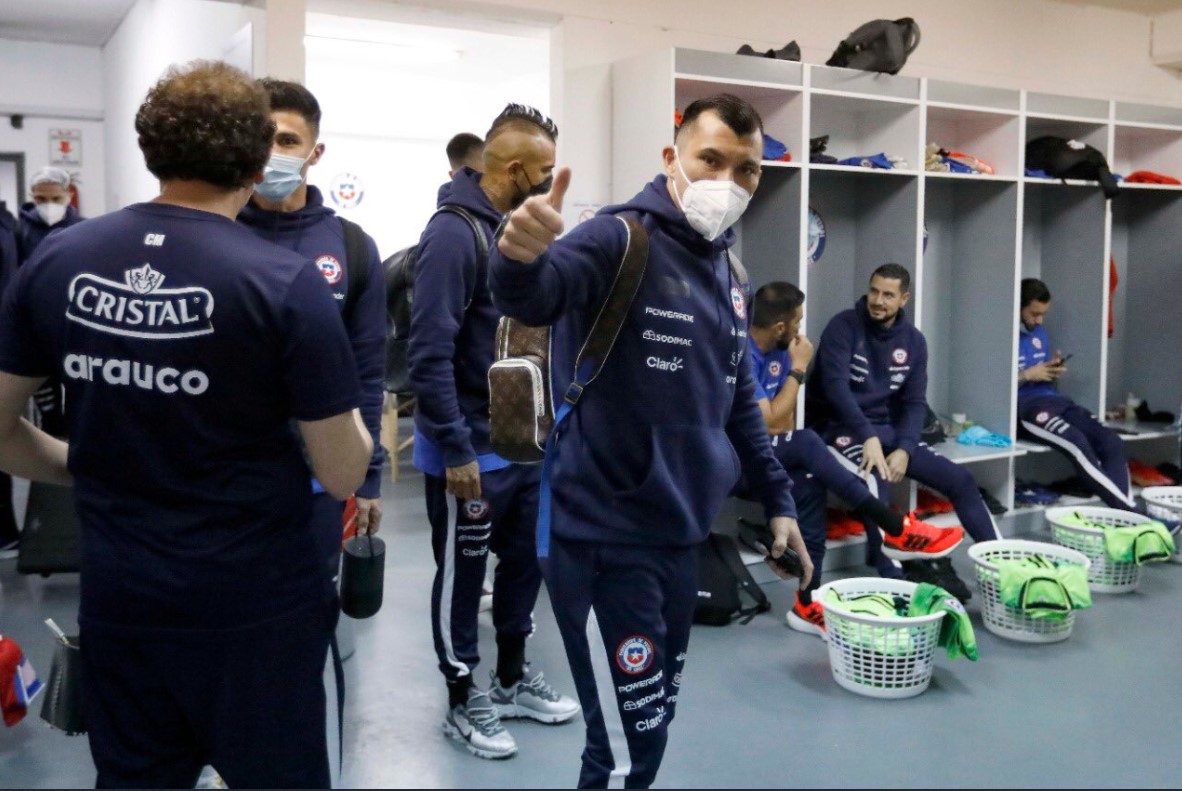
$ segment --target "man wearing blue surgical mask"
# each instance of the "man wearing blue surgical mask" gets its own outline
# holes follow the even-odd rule
[[[353,224],[353,230],[325,204],[319,189],[306,183],[308,169],[320,161],[326,147],[319,139],[321,112],[315,96],[300,84],[267,78],[259,81],[270,97],[271,115],[277,127],[270,158],[264,170],[264,181],[256,186],[254,194],[237,219],[261,237],[314,260],[334,292],[353,349],[363,389],[362,417],[373,438],[374,452],[364,485],[356,492],[358,533],[377,532],[382,515],[380,489],[384,452],[379,442],[383,387],[386,304],[381,261],[374,241]],[[326,559],[335,572],[341,540],[343,503],[329,496],[316,481],[314,515]],[[348,261],[346,238],[354,233],[362,237],[369,261]],[[364,269],[364,282],[350,283],[353,276]]]

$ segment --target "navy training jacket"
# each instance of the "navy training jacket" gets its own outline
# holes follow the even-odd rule
[[[726,251],[736,239],[732,230],[710,243],[694,230],[668,194],[665,175],[660,175],[628,203],[611,207],[575,228],[530,266],[504,258],[495,248],[490,261],[490,283],[496,303],[507,314],[531,325],[554,324],[552,376],[555,398],[560,400],[572,380],[574,360],[615,277],[627,243],[626,226],[613,214],[633,214],[649,234],[649,255],[645,274],[610,357],[559,433],[553,473],[552,532],[564,539],[637,545],[688,546],[704,540],[716,515],[743,470],[761,496],[768,516],[796,516],[789,478],[773,455],[758,403],[747,349],[745,293],[733,275]]]
[[[489,392],[487,372],[494,360],[496,327],[502,314],[494,307],[488,286],[486,262],[482,260],[476,237],[468,221],[453,212],[438,212],[429,222],[420,239],[416,261],[409,347],[410,381],[418,398],[415,416],[415,465],[429,475],[442,476],[446,467],[456,467],[478,459],[482,472],[506,467],[509,463],[494,454],[489,443]],[[441,190],[440,206],[451,205],[462,207],[476,218],[491,249],[493,232],[502,218],[480,186],[481,174],[464,166]]]
[[[363,397],[360,409],[363,421],[372,438],[374,450],[364,483],[356,492],[359,497],[374,499],[381,497],[381,481],[385,451],[380,442],[380,430],[384,388],[386,317],[386,296],[384,274],[376,244],[372,238],[366,236],[367,249],[370,257],[367,278],[349,317],[342,315],[349,286],[349,268],[345,266],[346,248],[343,225],[332,209],[324,205],[322,193],[314,186],[308,185],[306,206],[295,212],[276,212],[264,210],[251,202],[244,207],[236,219],[259,237],[314,260],[330,287],[343,318],[361,381]]]
[[[924,337],[901,309],[892,327],[886,328],[871,319],[866,309],[866,297],[861,297],[855,308],[841,312],[831,319],[818,343],[814,369],[806,395],[808,425],[822,431],[839,428],[852,434],[857,443],[861,443],[874,434],[873,426],[890,425],[896,430],[898,447],[911,454],[918,445],[926,417],[927,349]]]

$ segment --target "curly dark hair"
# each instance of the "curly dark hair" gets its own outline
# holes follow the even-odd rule
[[[240,187],[262,170],[270,155],[276,127],[270,116],[268,93],[244,72],[223,62],[195,61],[183,66],[172,66],[148,93],[136,116],[135,123],[139,144],[149,171],[160,180],[197,180],[227,188]]]

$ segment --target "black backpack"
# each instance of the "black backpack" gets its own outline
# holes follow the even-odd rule
[[[417,243],[393,254],[383,262],[387,299],[387,343],[385,381],[385,390],[394,393],[406,393],[409,389],[408,352],[413,289],[418,247]],[[460,206],[448,205],[439,208],[436,214],[445,211],[460,215],[470,224],[475,236],[480,261],[487,261],[489,253],[487,238],[477,219]]]
[[[1110,199],[1119,194],[1119,188],[1103,153],[1091,146],[1078,141],[1055,136],[1044,136],[1027,142],[1025,168],[1043,170],[1051,177],[1063,179],[1069,178],[1098,181],[1106,197]]]
[[[712,533],[698,547],[698,597],[693,619],[694,623],[717,626],[727,625],[738,616],[745,625],[757,614],[770,610],[770,602],[742,561],[735,539],[727,535]],[[753,606],[743,607],[743,595],[754,601]]]
[[[830,66],[879,72],[896,75],[905,64],[909,55],[917,48],[920,42],[920,28],[913,18],[902,18],[894,21],[880,19],[865,23],[856,29],[840,43],[825,65]]]
[[[367,239],[363,230],[359,225],[338,216],[343,226],[346,252],[344,265],[348,278],[346,295],[342,313],[347,327],[350,323],[354,308],[368,280],[370,263]]]

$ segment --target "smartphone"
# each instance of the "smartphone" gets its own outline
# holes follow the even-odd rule
[[[788,575],[793,577],[800,578],[803,574],[803,565],[799,556],[795,551],[786,547],[783,553],[779,558],[772,558],[769,551],[767,551],[767,559],[769,560]]]
[[[1068,361],[1074,356],[1073,353],[1069,353],[1061,358],[1059,362],[1060,366],[1064,364]]]
[[[739,518],[739,539],[757,552],[763,554],[765,558],[789,575],[798,578],[803,575],[803,566],[800,556],[793,549],[786,548],[780,558],[772,558],[770,554],[770,546],[772,542],[772,533],[766,524],[752,522],[744,518]]]

